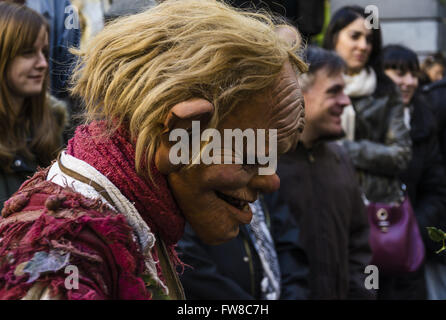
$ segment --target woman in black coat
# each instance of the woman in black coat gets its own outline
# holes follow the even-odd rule
[[[434,254],[439,245],[429,239],[426,228],[432,226],[445,229],[446,225],[446,177],[436,131],[436,121],[425,97],[418,90],[418,82],[419,66],[416,54],[409,49],[398,45],[391,45],[383,49],[383,62],[386,75],[390,77],[400,89],[405,107],[405,120],[410,129],[413,150],[412,158],[406,171],[401,174],[401,179],[405,183],[420,229],[426,248],[425,276],[428,299],[446,298],[446,282],[442,288],[442,279],[437,276],[443,272],[446,281],[446,257]],[[389,298],[405,298],[403,290],[404,286],[402,283],[412,282],[412,286],[418,282],[408,278],[401,282],[396,278]],[[419,281],[418,291],[422,291],[422,285]]]

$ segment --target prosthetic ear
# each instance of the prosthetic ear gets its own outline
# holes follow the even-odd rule
[[[177,170],[181,167],[181,164],[177,165],[173,165],[169,160],[169,152],[171,147],[175,142],[169,141],[169,135],[172,130],[179,128],[187,130],[192,129],[192,121],[200,121],[200,127],[203,128],[209,123],[214,111],[214,106],[209,101],[202,99],[195,98],[193,99],[181,102],[172,107],[163,124],[164,128],[162,133],[160,145],[159,145],[155,155],[155,164],[160,172],[166,175]]]

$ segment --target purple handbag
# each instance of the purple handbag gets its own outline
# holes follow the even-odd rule
[[[418,227],[410,201],[407,194],[401,204],[369,203],[367,209],[370,228],[370,235],[369,240],[372,252],[372,264],[377,266],[380,272],[387,274],[397,274],[413,272],[417,270],[424,261],[425,253],[425,249]]]

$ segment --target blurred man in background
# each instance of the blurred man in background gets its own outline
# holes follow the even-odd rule
[[[301,142],[297,149],[285,155],[279,160],[278,173],[281,180],[281,187],[278,193],[265,197],[270,211],[273,216],[279,206],[289,205],[292,218],[288,224],[297,224],[300,230],[299,240],[308,257],[310,270],[309,285],[311,299],[374,299],[374,292],[365,288],[364,283],[365,278],[364,269],[370,263],[371,253],[368,242],[368,225],[361,193],[351,161],[342,149],[333,141],[343,136],[340,117],[345,106],[349,105],[350,101],[343,91],[345,85],[342,75],[346,64],[334,53],[318,48],[309,48],[306,54],[309,65],[309,72],[299,77],[306,103],[306,126],[302,135]]]

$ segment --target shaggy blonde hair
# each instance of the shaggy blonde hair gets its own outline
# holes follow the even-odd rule
[[[300,72],[306,71],[306,65],[296,54],[297,44],[291,44],[279,37],[274,31],[277,26],[269,14],[238,11],[226,4],[212,0],[168,0],[144,12],[117,20],[108,25],[81,51],[76,51],[82,60],[74,78],[73,94],[82,97],[85,103],[88,121],[99,118],[110,120],[114,127],[125,124],[136,143],[136,170],[141,174],[141,163],[152,160],[160,139],[164,120],[173,106],[179,102],[198,97],[211,101],[216,109],[208,127],[216,127],[220,119],[242,101],[273,84],[287,59]]]

